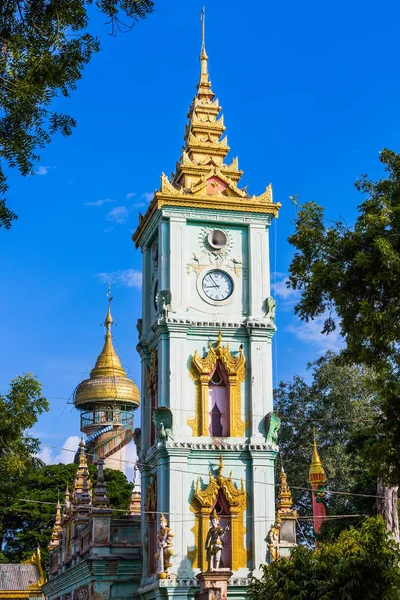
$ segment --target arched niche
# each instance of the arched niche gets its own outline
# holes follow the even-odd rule
[[[229,557],[225,551],[225,561],[230,562],[228,567],[235,571],[241,568],[245,568],[250,557],[245,547],[245,536],[246,530],[244,522],[244,512],[247,508],[247,497],[242,478],[240,487],[236,487],[232,479],[232,473],[227,477],[223,477],[223,461],[221,456],[216,478],[210,471],[208,484],[203,490],[199,477],[196,482],[195,489],[189,506],[195,517],[195,525],[191,530],[194,535],[194,549],[187,552],[193,568],[199,568],[203,571],[208,569],[205,547],[206,536],[210,526],[210,514],[215,508],[221,517],[221,526],[230,525],[229,537],[225,541],[229,543]]]
[[[226,403],[225,416],[227,423],[224,429],[227,435],[213,437],[241,437],[245,436],[246,422],[242,420],[241,383],[246,379],[245,359],[242,347],[240,348],[238,357],[233,356],[228,345],[222,346],[222,332],[220,332],[215,347],[210,342],[208,354],[202,359],[196,349],[193,355],[190,367],[191,376],[195,382],[196,389],[195,410],[195,417],[187,421],[192,430],[194,436],[210,436],[211,418],[210,413],[211,395],[218,395],[217,385],[213,384],[212,380],[216,373],[221,377],[226,397]]]

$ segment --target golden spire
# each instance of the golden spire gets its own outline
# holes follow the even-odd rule
[[[61,523],[61,505],[59,501],[59,496],[58,501],[56,507],[56,517],[52,532],[51,538],[48,547],[48,551],[54,550],[59,544],[62,530]]]
[[[312,461],[311,466],[309,472],[309,481],[311,485],[316,484],[324,484],[327,478],[320,458],[318,453],[316,439],[316,432],[314,427],[314,435],[313,450]]]
[[[105,328],[105,340],[103,348],[97,359],[96,363],[90,374],[90,378],[83,381],[77,386],[74,399],[75,405],[84,405],[96,401],[108,401],[112,400],[121,401],[138,406],[140,403],[140,393],[134,382],[126,376],[126,372],[122,367],[120,360],[113,346],[111,329],[113,322],[111,311],[111,305],[112,297],[110,293],[110,284],[109,284],[107,296],[108,296],[108,305],[106,318],[103,324]]]
[[[264,192],[257,196],[249,196],[246,188],[237,187],[243,174],[238,165],[238,157],[234,158],[227,164],[225,160],[230,150],[227,139],[223,135],[226,129],[218,100],[211,88],[208,70],[208,57],[205,46],[205,13],[204,8],[201,13],[202,33],[200,61],[200,76],[197,86],[197,92],[188,111],[188,121],[184,134],[185,145],[174,172],[169,178],[163,173],[161,177],[161,187],[155,194],[145,215],[140,219],[138,227],[132,238],[137,246],[141,245],[142,236],[155,211],[172,202],[174,206],[180,206],[213,209],[217,206],[222,209],[232,211],[265,213],[274,216],[278,215],[280,204],[273,202],[271,184],[267,186]]]
[[[108,309],[106,318],[104,322],[104,325],[106,329],[105,342],[102,350],[90,375],[91,378],[113,376],[126,377],[126,373],[121,365],[120,360],[113,347],[111,328],[113,321],[111,313],[111,302],[112,298],[108,293]]]
[[[75,505],[77,504],[82,493],[83,493],[85,486],[85,481],[88,488],[89,496],[91,493],[91,482],[89,476],[89,472],[87,463],[87,459],[85,451],[85,444],[83,434],[79,446],[80,450],[79,457],[79,465],[75,477],[73,488],[72,499]]]
[[[208,71],[208,57],[206,52],[205,43],[205,7],[203,7],[202,11],[200,16],[202,25],[202,42],[200,58],[201,67],[201,71],[200,80],[197,88],[204,86],[209,89],[211,88],[211,83],[209,82]]]
[[[280,488],[278,508],[278,512],[290,512],[292,507],[293,503],[291,492],[289,487],[287,483],[287,477],[282,464],[280,474]]]

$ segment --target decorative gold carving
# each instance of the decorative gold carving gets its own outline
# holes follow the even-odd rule
[[[210,343],[207,355],[202,359],[195,349],[190,367],[190,374],[196,384],[196,394],[195,401],[196,413],[193,419],[187,419],[188,425],[192,428],[194,436],[209,436],[209,418],[208,409],[209,383],[216,365],[219,360],[227,372],[229,383],[229,415],[230,422],[229,433],[230,437],[244,437],[246,425],[241,416],[241,383],[246,379],[245,360],[242,347],[239,351],[239,355],[236,359],[230,352],[229,345],[222,347],[222,332],[220,332],[215,347]]]
[[[244,512],[247,508],[247,497],[242,478],[240,489],[232,482],[232,473],[227,477],[223,477],[223,459],[221,454],[218,469],[218,474],[215,478],[210,471],[209,476],[209,482],[206,488],[202,489],[200,477],[196,481],[195,490],[190,503],[190,509],[195,515],[195,524],[191,530],[194,534],[195,542],[193,550],[187,552],[193,568],[200,568],[203,572],[207,567],[205,544],[206,538],[209,528],[209,516],[217,500],[218,492],[222,492],[229,506],[231,521],[232,571],[246,567],[249,557],[244,542],[246,530],[244,522]]]

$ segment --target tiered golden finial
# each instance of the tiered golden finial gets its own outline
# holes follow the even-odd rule
[[[287,483],[287,477],[282,464],[280,474],[280,488],[278,508],[278,513],[286,512],[290,512],[292,508],[293,502],[291,492],[289,487]]]
[[[316,432],[314,428],[314,435],[313,450],[312,461],[311,466],[309,472],[309,481],[311,485],[316,484],[325,484],[327,479],[321,460],[318,453],[316,439]]]
[[[216,205],[221,209],[233,211],[262,213],[277,216],[281,205],[273,202],[271,185],[267,186],[265,192],[258,196],[249,196],[246,188],[239,188],[238,185],[243,173],[238,166],[238,158],[234,158],[229,164],[224,161],[230,150],[226,136],[222,137],[226,129],[222,115],[220,118],[221,107],[211,87],[208,70],[208,57],[205,45],[205,15],[203,10],[201,15],[202,27],[202,34],[200,58],[200,75],[195,96],[188,113],[188,122],[184,134],[185,145],[180,159],[176,165],[175,173],[169,178],[162,173],[160,190],[156,192],[150,205],[133,236],[136,246],[140,245],[142,234],[156,209],[160,209],[164,206],[176,206],[215,209]]]
[[[82,435],[81,441],[79,445],[79,463],[74,482],[72,496],[72,500],[74,504],[78,504],[80,496],[84,490],[85,484],[85,480],[88,487],[89,495],[91,490],[91,484],[87,462],[85,447],[84,437]]]
[[[123,369],[119,358],[115,351],[112,340],[112,334],[111,329],[113,322],[111,311],[111,303],[112,299],[109,287],[108,294],[108,308],[106,318],[104,322],[105,330],[105,340],[103,348],[97,359],[96,363],[90,374],[90,378],[85,380],[78,385],[75,392],[74,401],[75,405],[83,408],[85,404],[89,404],[100,401],[109,402],[112,400],[118,400],[128,404],[133,404],[137,406],[140,404],[140,393],[136,385],[132,380],[127,378],[125,370]],[[92,407],[88,405],[88,410]]]
[[[48,551],[54,550],[59,544],[62,530],[61,523],[61,505],[58,497],[58,501],[56,507],[56,517],[52,532],[51,538],[48,547]]]
[[[134,484],[131,496],[129,510],[129,516],[141,515],[141,492],[140,483],[138,475],[138,470],[136,464],[134,466]]]

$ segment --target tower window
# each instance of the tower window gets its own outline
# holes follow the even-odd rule
[[[211,437],[225,437],[229,436],[229,386],[228,379],[225,373],[224,373],[222,365],[217,364],[217,366],[209,382],[209,432]]]

